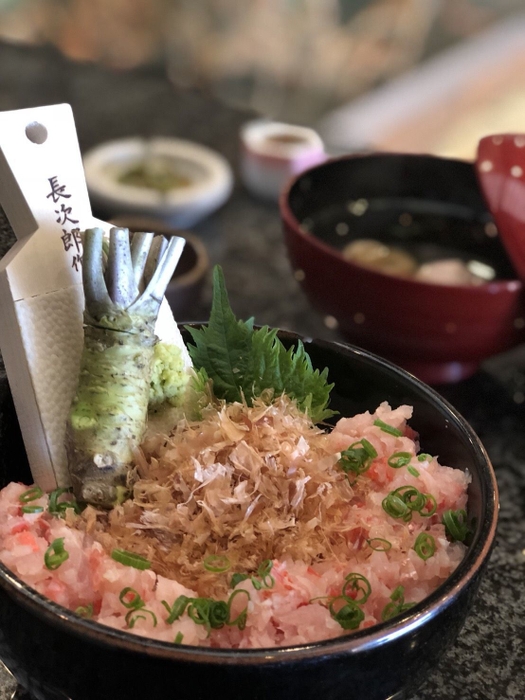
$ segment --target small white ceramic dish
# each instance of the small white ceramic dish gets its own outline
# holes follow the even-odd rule
[[[94,204],[101,206],[110,214],[148,214],[163,218],[173,226],[182,227],[192,226],[220,207],[230,196],[233,184],[232,170],[225,158],[211,149],[190,141],[164,137],[150,139],[134,138],[111,141],[99,145],[84,155],[84,168],[88,189]],[[135,169],[144,167],[167,168],[178,177],[179,184],[165,191],[151,186],[125,183],[119,180]]]
[[[318,134],[311,128],[261,119],[257,119],[244,124],[240,131],[241,149],[241,177],[246,188],[255,195],[272,200],[277,201],[282,188],[289,179],[306,169],[326,160],[324,145]]]

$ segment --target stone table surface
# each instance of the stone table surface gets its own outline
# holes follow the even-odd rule
[[[525,404],[522,399],[525,382],[525,350],[521,348],[508,356],[490,361],[471,379],[439,389],[471,423],[486,446],[496,471],[500,490],[501,506],[497,543],[473,609],[455,645],[447,651],[436,669],[432,672],[412,700],[522,700],[525,696]],[[82,151],[110,138],[134,135],[175,135],[209,145],[224,154],[236,170],[238,159],[238,126],[253,115],[236,111],[195,90],[175,90],[156,69],[148,69],[125,73],[109,72],[91,65],[70,63],[50,48],[36,49],[0,43],[0,111],[63,102],[72,104]],[[309,305],[293,277],[286,257],[277,206],[252,199],[238,183],[229,202],[219,211],[193,229],[207,246],[211,261],[223,265],[233,309],[240,318],[254,316],[257,323],[282,327],[310,336],[334,339],[338,336]],[[178,321],[207,319],[212,285],[208,279],[200,302]],[[0,671],[0,700],[10,697],[16,684],[5,671]],[[0,219],[0,257],[14,241]]]

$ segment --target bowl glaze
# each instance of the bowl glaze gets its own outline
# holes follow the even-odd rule
[[[280,207],[287,249],[292,268],[311,304],[319,311],[334,318],[343,337],[351,342],[384,356],[431,384],[460,380],[474,373],[483,359],[514,346],[525,339],[525,307],[523,286],[509,262],[480,191],[472,163],[421,155],[371,154],[337,158],[304,172],[292,181],[281,194]],[[428,213],[445,222],[439,241],[453,247],[458,243],[460,232],[455,222],[461,223],[463,244],[488,256],[503,272],[502,279],[474,287],[431,284],[390,275],[357,265],[344,257],[334,244],[338,238],[333,211],[344,211],[350,235],[353,227],[360,225],[360,237],[376,237],[389,222],[390,210],[403,212],[410,217]],[[368,231],[358,216],[348,216],[348,206],[358,201],[375,202],[377,209]],[[307,224],[314,219],[318,222],[310,231]]]
[[[247,696],[256,700],[288,700],[293,697],[309,700],[381,700],[408,697],[454,641],[471,606],[493,544],[497,519],[497,488],[494,473],[481,442],[463,418],[433,390],[394,365],[358,348],[324,341],[304,341],[315,367],[328,367],[334,385],[332,407],[344,415],[375,409],[383,399],[394,405],[407,402],[415,407],[411,426],[419,432],[423,450],[440,455],[441,462],[469,471],[473,477],[469,490],[469,516],[475,519],[475,532],[464,560],[453,574],[433,594],[400,617],[366,630],[323,642],[279,649],[225,650],[177,646],[138,637],[82,619],[37,594],[0,564],[0,656],[22,685],[38,698],[84,700],[128,700],[132,698],[195,700],[213,697],[236,699]],[[6,381],[0,384],[0,486],[14,479],[28,481],[28,469]],[[282,331],[279,336],[287,345],[297,342],[298,336]]]

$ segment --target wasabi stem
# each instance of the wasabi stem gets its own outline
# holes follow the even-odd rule
[[[83,278],[85,297],[84,330],[84,344],[77,391],[72,404],[66,432],[66,446],[69,468],[74,494],[78,500],[108,508],[125,499],[128,493],[128,477],[134,449],[141,441],[146,425],[154,347],[158,340],[154,332],[155,323],[164,293],[184,246],[184,239],[173,237],[168,244],[163,237],[154,237],[152,233],[135,233],[131,243],[128,229],[111,228],[106,264],[104,250],[104,235],[100,228],[92,228],[84,233]]]

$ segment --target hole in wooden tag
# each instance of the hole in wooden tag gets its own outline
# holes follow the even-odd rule
[[[27,138],[32,142],[39,145],[44,143],[47,139],[48,133],[46,127],[42,124],[36,121],[27,125],[25,131]]]

